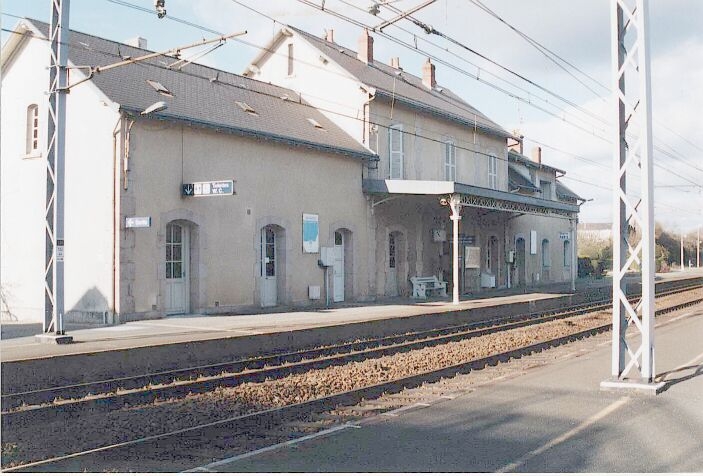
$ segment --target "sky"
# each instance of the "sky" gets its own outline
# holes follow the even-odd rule
[[[588,201],[582,207],[580,223],[611,222],[612,196],[613,129],[614,115],[610,93],[611,75],[610,0],[482,0],[498,17],[580,69],[587,77],[570,68],[568,75],[508,26],[479,8],[472,0],[440,0],[412,15],[463,46],[436,35],[429,35],[406,19],[384,29],[384,33],[408,46],[375,34],[374,58],[385,63],[397,55],[405,71],[421,76],[421,66],[429,54],[434,58],[438,84],[447,87],[509,131],[518,130],[525,138],[526,156],[536,145],[541,145],[544,163],[566,171],[562,182]],[[335,42],[354,50],[363,25],[373,27],[396,14],[384,6],[376,17],[366,11],[373,0],[324,0],[325,12],[304,3],[320,6],[323,0],[166,0],[167,16],[159,20],[153,12],[153,0],[71,0],[70,28],[118,41],[139,36],[147,38],[149,50],[161,51],[225,33],[248,32],[199,60],[205,64],[240,74],[284,23],[321,35],[325,29],[335,29]],[[673,231],[690,233],[703,224],[703,149],[700,113],[703,103],[703,0],[649,0],[651,73],[654,152],[655,220]],[[13,29],[19,15],[49,21],[50,0],[2,0],[2,28]],[[405,10],[421,4],[424,0],[394,0],[392,6]],[[3,43],[9,34],[2,31]]]

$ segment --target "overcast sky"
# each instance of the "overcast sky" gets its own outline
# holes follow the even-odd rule
[[[586,87],[557,67],[517,34],[467,0],[439,0],[413,16],[549,91],[545,92],[435,35],[430,36],[407,20],[387,28],[385,33],[419,48],[406,48],[376,35],[375,58],[386,63],[393,56],[400,56],[403,69],[417,75],[428,53],[437,58],[437,82],[455,92],[509,131],[517,129],[526,136],[527,153],[537,142],[543,143],[543,161],[567,172],[564,183],[585,198],[594,199],[583,206],[580,222],[610,222],[612,145],[598,136],[611,140],[613,120],[608,92],[592,80],[579,75]],[[703,224],[703,149],[700,113],[703,109],[703,0],[650,0],[652,81],[655,147],[655,219],[668,227],[690,231]],[[239,74],[284,23],[321,35],[326,28],[334,28],[336,42],[355,50],[361,27],[295,0],[166,0],[168,16],[163,19],[118,3],[126,3],[152,10],[153,0],[72,0],[70,16],[70,28],[120,41],[139,35],[148,39],[150,49],[164,50],[214,35],[168,18],[177,17],[222,33],[248,30],[243,42],[232,41],[201,61]],[[500,17],[564,58],[603,85],[610,87],[610,0],[482,0]],[[6,14],[49,20],[50,0],[2,0],[2,28],[11,29],[18,20]],[[325,9],[350,17],[355,22],[373,26],[395,14],[384,7],[377,18],[365,12],[372,0],[325,0]],[[420,4],[423,0],[396,0],[392,5],[405,10]],[[513,93],[507,94],[471,78],[476,75]],[[319,6],[322,0],[309,0]],[[551,116],[538,108],[551,110]]]

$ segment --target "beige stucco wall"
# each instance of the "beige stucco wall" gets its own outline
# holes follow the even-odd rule
[[[122,216],[152,216],[152,228],[123,230],[122,262],[130,282],[123,282],[122,315],[143,314],[163,315],[165,233],[167,222],[174,220],[185,220],[191,224],[197,238],[191,258],[191,310],[195,312],[214,311],[215,301],[219,301],[219,311],[260,305],[259,274],[259,239],[262,226],[273,223],[286,230],[281,254],[285,254],[285,290],[278,295],[280,304],[313,304],[308,298],[308,285],[323,285],[323,272],[318,266],[319,254],[304,254],[302,250],[302,213],[319,214],[321,246],[332,246],[336,228],[343,228],[351,231],[353,259],[348,269],[354,289],[345,289],[347,300],[366,298],[369,292],[366,252],[368,245],[366,202],[361,191],[361,159],[320,152],[310,149],[162,122],[138,121],[131,131],[129,188],[123,201]],[[234,179],[236,195],[211,197],[181,197],[181,183]]]
[[[526,247],[526,279],[528,285],[549,282],[568,282],[571,278],[572,266],[570,261],[564,265],[564,241],[560,237],[560,233],[571,233],[571,220],[553,217],[543,217],[526,215],[512,220],[509,231],[511,239],[511,245],[514,249],[514,244],[518,237],[524,238]],[[543,239],[549,240],[550,265],[548,278],[545,277],[542,265],[543,261],[542,244]],[[530,230],[537,230],[536,249],[536,254],[530,254]],[[570,239],[571,245],[576,246],[575,240]]]
[[[304,101],[311,104],[353,138],[362,143],[364,134],[363,105],[368,99],[368,94],[361,90],[359,81],[348,72],[322,54],[296,33],[291,36],[283,36],[279,42],[275,44],[272,52],[268,54],[258,63],[259,71],[255,74],[248,73],[254,79],[279,85],[301,93]],[[288,44],[293,44],[294,67],[292,75],[288,75]]]
[[[456,158],[456,182],[488,188],[488,155],[497,156],[497,178],[496,189],[507,190],[507,149],[505,140],[479,132],[475,134],[473,129],[423,113],[396,102],[392,104],[388,101],[376,98],[370,105],[370,117],[372,122],[380,125],[377,134],[371,133],[370,147],[377,152],[380,158],[377,171],[369,173],[371,178],[387,179],[390,173],[389,152],[389,126],[403,125],[403,149],[404,155],[403,178],[407,180],[445,180],[445,142],[451,141],[455,144]]]
[[[49,81],[46,63],[49,56],[48,43],[38,39],[31,39],[3,72],[2,83],[1,144],[2,182],[0,188],[2,209],[1,246],[2,286],[11,312],[18,320],[40,322],[44,319],[44,301],[46,162],[48,98],[45,94]],[[65,302],[66,320],[102,319],[103,313],[112,309],[112,177],[113,171],[111,134],[118,115],[94,86],[85,83],[72,89],[67,98],[65,208]],[[31,103],[39,106],[40,134],[40,156],[25,157],[25,143],[27,108]]]

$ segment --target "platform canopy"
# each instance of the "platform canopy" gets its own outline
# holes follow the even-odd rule
[[[377,196],[382,200],[392,197],[405,195],[412,196],[422,195],[435,196],[459,195],[461,200],[461,206],[487,209],[499,211],[575,219],[579,211],[579,205],[527,196],[515,193],[446,181],[396,180],[364,179],[362,186],[365,194]]]

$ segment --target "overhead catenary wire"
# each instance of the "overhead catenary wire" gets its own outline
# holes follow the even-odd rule
[[[116,0],[107,0],[113,3],[137,9],[145,12],[152,13],[150,10],[135,6],[127,2]],[[183,23],[193,27],[219,34],[221,33],[198,24],[191,22],[183,21]],[[443,141],[409,132],[404,132],[404,134],[411,135],[429,140],[440,143],[445,143]],[[231,0],[234,2],[260,14],[273,21],[277,21],[271,17],[243,4],[236,0]],[[463,147],[457,147],[461,150],[469,151],[480,155],[489,156],[489,154],[474,149]],[[341,116],[345,116],[337,111],[325,110],[325,112],[336,114]],[[249,44],[251,46],[261,49],[265,49],[257,45]],[[181,22],[180,19],[171,18],[172,20]],[[457,107],[457,103],[452,101],[451,104]],[[347,115],[346,116],[353,119],[358,119],[358,118]],[[388,127],[381,124],[374,124],[383,127]],[[23,18],[12,15],[7,15],[19,18]],[[497,158],[504,160],[501,156]],[[235,40],[242,42],[242,40],[236,39]]]

